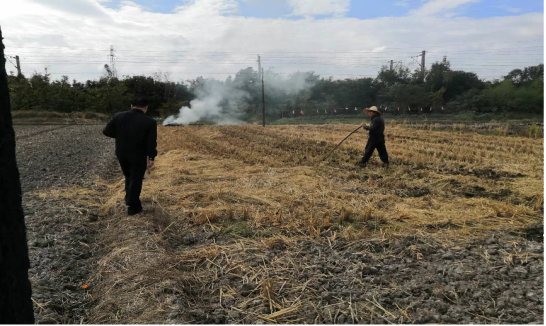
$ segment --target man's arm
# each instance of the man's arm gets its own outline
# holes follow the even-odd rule
[[[157,124],[155,120],[153,120],[153,124],[150,129],[148,133],[147,140],[146,149],[147,155],[151,161],[153,161],[157,155]]]
[[[108,137],[115,138],[116,138],[116,127],[115,122],[117,115],[116,113],[110,120],[107,124],[103,130],[103,134]]]
[[[375,121],[377,120],[375,118],[370,125],[371,126],[364,126],[363,128],[369,131],[375,131],[379,128],[379,124]]]

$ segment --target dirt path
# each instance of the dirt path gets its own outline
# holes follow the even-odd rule
[[[21,175],[23,194],[23,205],[25,210],[31,266],[30,277],[32,284],[36,319],[37,323],[76,323],[85,322],[87,318],[86,309],[89,305],[86,292],[82,287],[93,269],[94,255],[94,240],[97,233],[93,226],[93,213],[86,207],[80,207],[67,198],[55,198],[50,195],[57,189],[79,187],[91,187],[97,176],[114,177],[118,171],[113,152],[113,141],[101,135],[101,126],[83,126],[16,126],[18,167]]]

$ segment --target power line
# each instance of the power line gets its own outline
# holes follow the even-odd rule
[[[236,74],[245,75],[250,75],[252,74],[237,72],[179,72],[186,74],[201,74],[224,75],[238,75]],[[48,74],[56,75],[60,74],[61,75],[79,74],[82,75],[84,74],[88,75],[95,74],[99,74],[103,75],[105,72],[98,71],[96,72],[48,72]],[[359,76],[374,77],[377,75],[361,74],[337,73],[317,72],[313,72],[317,74],[348,76]],[[286,75],[290,75],[296,72],[275,72],[275,74]],[[142,73],[125,73],[124,75],[145,75]]]
[[[415,52],[415,50],[408,50],[414,47],[401,48],[391,47],[386,47],[381,50],[374,49],[370,50],[364,50],[342,51],[337,50],[333,51],[320,51],[316,50],[302,51],[259,51],[262,53],[267,53],[271,54],[278,53],[364,53],[379,53],[385,50],[400,49],[409,49],[407,50],[398,52]],[[166,50],[147,50],[136,49],[132,50],[116,50],[119,51],[123,51],[153,53],[161,52],[178,53],[199,53],[222,54],[236,53],[239,54],[254,54],[254,52],[240,51],[205,51],[164,49]],[[537,45],[513,48],[515,47],[490,48],[492,50],[500,50],[504,49],[509,50],[515,50],[544,47],[545,46],[541,43]],[[105,52],[109,52],[111,49],[63,49],[67,51],[82,51]],[[8,47],[6,48],[28,49],[32,49],[35,47]],[[42,48],[42,49],[58,51],[62,49],[56,48]],[[476,43],[469,43],[465,46],[469,46]],[[477,43],[482,46],[488,43]]]
[[[371,52],[273,52],[260,61],[273,66],[333,66],[342,68],[369,69],[385,66],[384,62],[385,58],[391,59],[394,51],[389,51],[385,53]],[[165,66],[172,67],[198,66],[214,64],[222,66],[235,65],[245,65],[252,66],[256,59],[245,59],[247,52],[201,52],[173,51],[185,54],[177,54],[173,56],[161,55],[141,55],[137,54],[116,56],[114,64],[113,47],[111,47],[109,57],[112,68],[117,64],[124,66],[157,67]],[[456,57],[451,57],[450,61],[453,69],[475,69],[475,67],[488,67],[487,69],[493,71],[504,71],[504,67],[513,67],[519,64],[538,64],[537,60],[532,58],[539,55],[543,57],[543,53],[533,53],[524,50],[526,49],[535,50],[544,46],[531,46],[516,49],[506,48],[460,52],[441,51],[429,53],[428,60],[435,57],[435,53],[452,54]],[[99,55],[50,55],[40,52],[41,56],[36,53],[29,53],[23,58],[35,58],[24,64],[33,65],[87,65],[104,64],[105,62],[96,60]],[[480,64],[483,59],[471,58],[465,58],[465,54],[474,56],[478,54],[485,54],[489,56],[499,55],[504,56],[509,55],[513,56],[517,55],[520,60],[528,57],[527,61],[514,61],[507,58],[488,59],[487,64]],[[376,75],[370,75],[350,73],[335,73],[317,72],[318,75],[329,76],[376,77]],[[236,75],[242,73],[226,72],[176,72],[180,74],[231,75]],[[89,72],[51,73],[52,75],[87,74],[105,74],[101,71]],[[56,58],[64,58],[66,59],[41,62],[39,58]],[[412,51],[400,51],[400,53],[409,54],[415,53]],[[316,56],[301,55],[305,53],[312,53]],[[499,76],[482,76],[480,78],[489,77],[501,78]],[[139,51],[161,53],[165,51]],[[420,64],[423,74],[424,60]],[[224,60],[212,57],[227,57]],[[169,58],[165,60],[158,60],[158,58]],[[278,74],[292,74],[286,72]],[[425,50],[420,56],[424,56]],[[134,75],[144,75],[140,73]]]
[[[17,65],[16,65],[12,62],[10,58],[12,58],[12,56],[4,55],[5,59],[11,63],[16,69],[17,67]]]
[[[277,63],[275,64],[269,64],[272,66],[294,66],[292,65],[300,66],[304,65],[313,66],[332,66],[350,68],[377,68],[383,65],[377,64],[366,64],[368,65],[360,64],[344,64],[346,65],[338,64],[312,63],[295,63],[285,64]],[[166,62],[160,62],[153,64],[146,64],[135,62],[137,63],[127,63],[123,66],[132,66],[137,65],[143,67],[157,67],[166,64],[170,67],[200,66],[207,65],[202,63],[196,64],[173,64]],[[480,67],[516,67],[512,64],[473,64],[455,65],[454,63],[453,68]],[[56,64],[63,65],[81,65],[98,64],[96,63],[77,63],[55,62],[28,62],[25,64],[32,65],[52,65]],[[235,63],[225,64],[223,65],[240,65]]]
[[[374,54],[374,56],[364,56],[360,55],[350,56],[341,55],[321,56],[296,56],[292,55],[276,56],[267,56],[268,59],[326,59],[330,58],[339,59],[357,59],[364,58],[362,59],[377,58],[384,59],[392,56],[391,52],[383,54]],[[543,55],[543,51],[539,52],[532,52],[526,51],[524,52],[461,52],[457,53],[449,52],[426,52],[432,55],[458,54],[470,54],[507,55]],[[208,58],[218,60],[216,56],[209,55],[205,56],[197,54],[190,55],[146,55],[142,56],[138,55],[122,56],[116,56],[123,59],[134,58],[190,58],[194,57],[199,58]],[[98,58],[103,56],[101,55],[53,55],[41,54],[37,55],[33,53],[31,54],[26,54],[21,57],[30,58],[59,58],[57,57],[66,58]],[[229,56],[225,58],[231,59],[236,58],[240,60],[245,60],[254,61],[255,59],[250,56]],[[405,54],[412,54],[415,52],[409,52]]]
[[[535,39],[531,40],[514,41],[504,42],[500,42],[486,43],[478,42],[459,44],[433,45],[410,46],[402,47],[389,47],[386,49],[403,49],[440,47],[445,47],[468,46],[473,44],[482,45],[508,44],[529,42],[544,41],[540,39]],[[371,49],[359,50],[346,52],[338,51],[257,51],[263,53],[353,53],[378,52],[377,50]],[[52,47],[28,47],[6,46],[6,48],[15,48],[22,49],[27,48],[56,50],[65,49],[69,51],[109,51],[107,50],[102,50],[94,48],[74,48]],[[122,49],[116,51],[129,52],[127,51],[136,52],[176,52],[180,53],[185,52],[192,52],[192,50],[151,50],[129,49]],[[243,51],[234,52],[218,51],[203,51],[202,53],[256,53],[256,51],[243,52]]]
[[[378,75],[354,74],[328,73],[325,72],[314,72],[316,75],[324,77],[345,76],[353,77],[374,78]],[[103,75],[104,73],[100,72],[96,72],[92,73],[88,72],[83,73],[75,72],[63,72],[65,73],[48,72],[49,75],[98,75]],[[183,74],[208,75],[236,75],[238,74],[245,75],[247,74],[235,73],[234,72],[228,73],[202,72],[183,72]],[[496,75],[480,75],[477,77],[483,78],[487,78],[500,79],[504,76],[501,74]],[[121,76],[148,76],[147,74],[143,73],[125,73]],[[276,72],[276,74],[285,75],[290,75],[294,73],[280,73]],[[477,73],[472,71],[467,71],[470,72]]]
[[[267,56],[264,60],[304,60],[329,60],[367,60],[374,59],[383,60],[392,58],[393,54],[387,53],[383,55],[376,54],[372,56],[343,56],[341,55],[325,57],[327,56],[292,56],[288,55],[284,56]],[[254,62],[254,59],[250,57],[242,57],[232,56],[228,57],[224,60],[210,56],[202,56],[195,54],[196,55],[187,56],[139,56],[135,55],[131,56],[118,56],[116,57],[122,60],[129,60],[148,59],[167,58],[171,60],[199,58],[199,60],[192,60],[195,61],[202,61],[207,59],[217,61],[243,61]],[[458,57],[464,57],[468,55],[476,55],[481,54],[489,56],[523,56],[527,57],[544,56],[544,52],[470,52],[458,53],[442,52],[440,53],[432,53],[431,56],[442,55],[440,56],[447,55]],[[101,57],[100,55],[93,56],[93,55],[70,56],[64,55],[57,55],[53,56],[47,55],[36,55],[20,55],[24,58],[66,58],[67,60],[80,59],[97,59]]]

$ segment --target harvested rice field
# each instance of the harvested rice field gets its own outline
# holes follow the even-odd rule
[[[543,139],[487,135],[466,131],[411,130],[402,126],[387,127],[386,142],[392,165],[385,170],[375,153],[365,170],[353,165],[361,156],[367,136],[362,130],[351,137],[323,163],[322,158],[355,127],[340,125],[232,126],[159,127],[157,165],[146,174],[142,196],[145,214],[130,217],[125,213],[123,179],[112,155],[90,183],[76,182],[33,190],[33,200],[74,207],[65,223],[84,224],[89,235],[84,242],[88,252],[80,279],[71,280],[75,285],[72,294],[79,297],[86,310],[61,318],[68,310],[51,310],[47,303],[38,301],[37,312],[47,321],[79,321],[87,323],[323,323],[334,324],[361,323],[543,323]]]

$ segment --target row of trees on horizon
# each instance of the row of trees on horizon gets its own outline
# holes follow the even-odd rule
[[[418,108],[445,107],[447,112],[488,113],[516,112],[527,113],[543,113],[544,64],[513,70],[507,75],[492,81],[484,81],[475,73],[451,69],[449,60],[433,63],[424,76],[418,70],[411,72],[408,67],[400,66],[392,70],[385,66],[379,71],[377,77],[336,80],[332,78],[324,78],[313,72],[298,72],[285,77],[269,69],[264,73],[266,112],[269,119],[291,116],[292,112],[304,112],[311,115],[338,108],[368,107],[373,105],[392,108]],[[261,79],[259,73],[251,67],[241,70],[234,76],[223,81],[201,77],[185,81],[172,81],[168,73],[157,73],[152,76],[125,76],[118,79],[106,65],[105,75],[97,80],[71,81],[67,75],[58,80],[52,80],[47,72],[36,72],[30,77],[9,75],[9,81],[12,110],[39,110],[63,112],[88,111],[110,114],[127,109],[131,98],[138,94],[150,98],[149,114],[154,116],[174,114],[183,106],[191,106],[191,100],[210,95],[213,89],[231,89],[243,95],[220,101],[220,105],[225,105],[226,110],[237,108],[237,114],[241,119],[249,121],[261,115]],[[341,114],[356,114],[360,111],[348,110]]]

